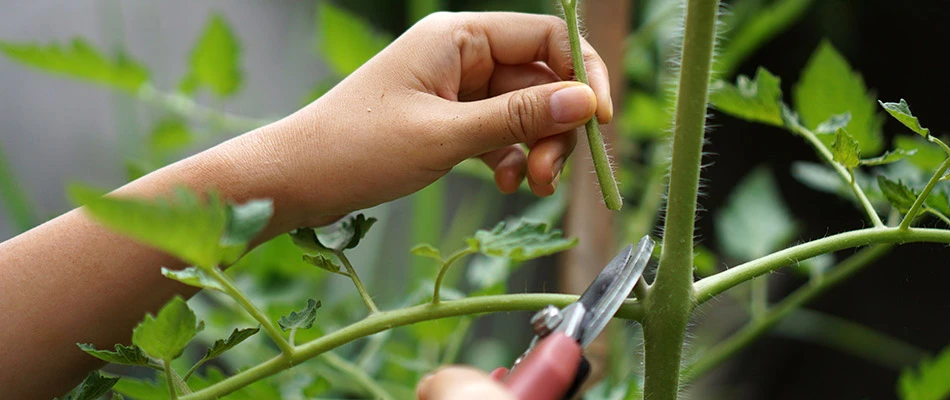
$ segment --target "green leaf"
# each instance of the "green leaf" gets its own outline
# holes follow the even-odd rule
[[[185,122],[179,119],[171,118],[160,121],[153,129],[149,136],[149,144],[153,151],[160,152],[169,152],[182,150],[192,144],[194,140],[194,135],[188,128]]]
[[[860,155],[861,151],[858,143],[844,128],[838,128],[833,142],[831,147],[834,161],[839,162],[850,170],[856,167],[860,164]]]
[[[735,86],[718,80],[714,85],[710,96],[710,102],[720,111],[746,120],[778,126],[783,125],[780,105],[782,101],[782,93],[779,78],[773,75],[763,67],[759,67],[754,78],[751,82],[747,76],[740,75]]]
[[[95,48],[83,39],[75,37],[69,45],[63,46],[54,43],[45,46],[34,44],[22,44],[0,41],[0,51],[13,61],[48,72],[90,82],[101,84],[132,93],[136,92],[140,87],[148,81],[149,74],[143,65],[133,60],[124,54],[120,54],[113,60],[106,58]]]
[[[102,224],[115,231],[174,255],[192,264],[204,267],[215,265],[220,261],[222,254],[219,243],[227,222],[226,208],[217,196],[212,196],[203,204],[193,192],[183,189],[177,190],[173,199],[143,199],[121,198],[112,196],[100,197],[101,192],[78,186],[72,186],[69,191],[74,202],[85,206],[85,211]]]
[[[823,41],[808,62],[793,92],[795,107],[805,127],[814,129],[821,123],[836,115],[850,112],[852,118],[846,128],[860,145],[864,152],[870,155],[879,153],[883,148],[883,139],[881,129],[883,121],[877,110],[874,100],[869,94],[861,75],[852,70],[846,59],[828,41]],[[833,138],[821,136],[821,140],[829,146]]]
[[[812,189],[834,194],[840,194],[851,191],[846,184],[834,170],[827,166],[821,164],[797,161],[793,163],[791,169],[791,175],[804,184]]]
[[[900,99],[900,103],[887,102],[889,103],[878,101],[881,106],[892,116],[907,127],[913,131],[924,137],[928,137],[930,132],[928,128],[925,128],[920,125],[918,118],[913,115],[909,108],[909,106],[904,99]]]
[[[349,276],[347,272],[342,272],[342,266],[339,262],[335,261],[335,257],[331,255],[319,254],[310,255],[310,254],[303,255],[303,260],[308,263],[329,272]]]
[[[773,176],[768,169],[759,167],[744,177],[729,196],[725,206],[716,216],[716,235],[724,255],[740,260],[751,260],[768,254],[784,245],[792,238],[796,231],[794,219],[784,202]]]
[[[702,246],[697,246],[694,250],[694,269],[699,276],[704,277],[713,275],[719,272],[719,268],[717,266],[718,260],[716,254],[709,250],[709,249]]]
[[[255,328],[234,329],[227,339],[217,339],[208,350],[203,358],[206,361],[219,356],[260,331],[260,327]]]
[[[895,148],[906,151],[917,151],[907,157],[912,164],[925,171],[932,171],[937,169],[947,156],[945,152],[937,146],[919,137],[903,135],[896,135],[893,144]]]
[[[832,116],[827,120],[821,123],[815,128],[815,132],[819,134],[835,134],[840,129],[845,129],[851,120],[851,116],[850,111],[842,114]]]
[[[96,400],[105,394],[119,381],[120,377],[105,377],[100,374],[99,371],[91,371],[80,385],[73,400]]]
[[[267,224],[273,215],[273,202],[269,199],[254,199],[242,204],[228,206],[228,224],[221,241],[222,245],[232,246],[237,245],[244,246],[255,238]]]
[[[321,53],[333,72],[340,76],[345,76],[350,74],[388,45],[393,39],[387,35],[374,31],[371,25],[356,15],[328,2],[320,2],[318,8],[317,34]]]
[[[72,186],[69,191],[73,201],[85,206],[85,212],[110,229],[181,258],[187,262],[204,268],[233,261],[245,248],[250,234],[262,226],[261,220],[265,215],[269,217],[270,200],[252,200],[244,205],[229,207],[218,196],[211,194],[205,202],[188,189],[178,188],[172,199],[147,199],[123,198],[112,196],[102,197],[101,192],[79,186]]]
[[[303,310],[291,312],[289,315],[281,317],[278,322],[281,329],[285,331],[293,329],[307,329],[312,327],[316,316],[316,310],[321,307],[321,302],[308,298],[307,305]]]
[[[171,360],[177,358],[182,352],[186,346],[197,333],[197,321],[194,313],[181,297],[176,296],[160,310],[156,317],[146,313],[144,320],[137,325],[133,332],[132,342],[150,355],[163,360]]]
[[[714,70],[722,76],[730,75],[744,60],[756,50],[799,20],[806,13],[813,0],[777,0],[759,9],[755,10],[754,14],[732,32],[726,32],[729,36],[728,40],[724,41],[720,54],[716,57]],[[729,5],[734,10],[742,5],[752,3],[758,9],[762,1],[746,2],[733,2]]]
[[[190,64],[191,69],[179,86],[180,91],[188,94],[199,86],[205,86],[209,88],[220,97],[226,97],[235,93],[241,85],[243,76],[239,65],[240,45],[232,29],[220,14],[213,14],[208,21],[201,35],[192,49]]]
[[[410,251],[412,254],[423,257],[431,258],[440,262],[443,262],[443,258],[439,250],[432,245],[427,243],[421,243],[412,248]]]
[[[318,229],[312,228],[300,228],[290,233],[296,245],[306,252],[315,253],[323,253],[355,248],[375,222],[377,218],[367,218],[362,214],[357,214],[338,221],[330,226]]]
[[[161,271],[164,276],[191,286],[225,292],[224,288],[217,280],[210,276],[202,269],[195,267],[189,267],[182,270],[172,270],[165,267],[162,267]]]
[[[550,229],[547,223],[532,221],[524,219],[514,223],[499,222],[491,231],[483,230],[478,230],[474,236],[466,240],[470,248],[483,254],[492,256],[508,258],[514,261],[523,261],[556,253],[570,248],[577,244],[577,238],[565,239],[559,229]]]
[[[946,347],[936,358],[923,360],[916,368],[908,368],[903,371],[898,381],[898,393],[902,400],[944,400],[950,397],[950,353],[950,347]]]
[[[130,346],[119,344],[115,344],[115,351],[103,350],[98,350],[91,344],[76,343],[78,347],[85,352],[95,357],[107,362],[116,364],[131,365],[147,366],[149,361],[148,356],[138,347],[134,345]]]
[[[872,158],[860,160],[860,164],[866,166],[874,166],[890,164],[901,160],[907,157],[915,155],[917,153],[917,149],[906,150],[902,149],[897,149],[895,150],[886,152],[886,153],[880,156]]]
[[[895,182],[880,174],[877,178],[879,186],[886,199],[902,213],[907,213],[917,198],[917,193],[899,180]]]

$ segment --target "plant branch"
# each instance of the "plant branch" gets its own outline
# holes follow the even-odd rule
[[[950,227],[950,220],[947,216],[940,212],[934,209],[928,207],[924,207],[924,211],[930,213],[940,219],[946,224]]]
[[[261,310],[251,303],[249,299],[239,290],[226,274],[216,267],[204,268],[215,279],[223,286],[227,294],[245,309],[253,318],[259,322],[270,337],[280,349],[283,355],[290,356],[294,353],[294,347],[285,340],[280,331]]]
[[[643,324],[645,351],[645,375],[644,398],[652,400],[674,400],[679,392],[679,373],[686,326],[693,307],[693,241],[710,75],[715,44],[716,20],[719,0],[689,0],[686,9],[682,59],[673,125],[672,157],[662,253],[656,277],[645,304],[647,311]]]
[[[823,254],[850,248],[874,244],[896,243],[900,244],[916,242],[950,243],[950,229],[911,228],[904,230],[894,227],[886,228],[869,228],[842,233],[804,243],[776,252],[764,257],[733,267],[717,274],[703,279],[695,283],[696,303],[700,304],[741,283],[785,266]]]
[[[607,208],[611,210],[620,210],[623,202],[616,179],[612,170],[603,137],[600,130],[596,116],[584,124],[595,170]],[[577,0],[561,0],[561,3],[568,29],[568,34],[575,76],[578,81],[585,84],[589,84],[581,46],[577,18]]]
[[[374,399],[389,400],[394,400],[394,397],[375,382],[372,377],[368,375],[365,371],[354,364],[332,352],[326,352],[321,355],[321,359],[329,365],[337,370],[347,376],[364,389],[368,394],[372,395]]]
[[[893,244],[879,244],[860,251],[839,264],[821,279],[814,279],[798,289],[775,305],[765,314],[751,322],[727,339],[704,353],[702,357],[684,370],[684,380],[688,381],[706,372],[730,357],[776,325],[781,319],[816,297],[882,256],[892,248]],[[799,260],[811,257],[802,257],[786,256],[785,260]],[[945,231],[945,240],[950,242],[950,231]],[[813,255],[826,253],[839,249],[826,250]],[[876,233],[876,228],[864,230]],[[889,231],[900,232],[895,228],[890,228]],[[703,293],[702,289],[697,288],[697,293]],[[727,271],[732,271],[742,266]]]
[[[172,374],[173,374],[172,369],[170,364],[170,360],[164,359],[166,360],[162,360],[165,374],[166,382],[169,393],[172,400],[178,399],[178,395],[174,382]]]
[[[215,124],[219,127],[229,131],[244,132],[256,129],[273,122],[273,120],[254,118],[225,112],[199,104],[189,97],[181,94],[162,91],[150,83],[144,83],[135,94],[136,98],[145,103],[157,106],[185,118],[206,120]]]
[[[839,163],[835,162],[832,154],[830,151],[813,132],[796,122],[791,122],[788,127],[794,132],[797,133],[806,139],[816,150],[824,161],[831,166],[838,174],[849,186],[861,204],[869,219],[875,227],[883,227],[884,225],[876,211],[864,192],[860,187],[850,171]]]
[[[453,253],[445,260],[443,262],[435,281],[434,285],[432,303],[434,304],[438,304],[440,300],[440,289],[445,275],[451,265],[464,256],[475,253],[476,251],[470,248],[464,248]]]
[[[909,227],[932,190],[939,181],[950,166],[950,157],[947,157],[930,179],[920,194],[919,194],[899,225],[899,229],[907,230]]]
[[[296,347],[296,351],[290,357],[278,356],[241,372],[213,385],[186,396],[182,396],[180,400],[214,399],[231,393],[259,380],[277,373],[340,346],[381,331],[419,322],[449,317],[505,311],[528,311],[538,310],[550,304],[562,308],[579,298],[575,295],[549,294],[513,294],[509,295],[482,296],[442,302],[435,304],[428,303],[403,309],[375,313],[360,321]],[[643,308],[636,302],[627,300],[615,317],[638,320],[643,317]]]
[[[806,309],[798,309],[781,321],[775,328],[775,333],[783,336],[825,345],[831,348],[854,355],[883,367],[898,371],[907,366],[916,363],[928,354],[924,350],[862,324],[832,315]]]
[[[371,314],[380,312],[378,308],[366,289],[354,268],[348,259],[342,251],[335,251],[334,252],[343,264],[347,272],[346,275],[350,277]]]

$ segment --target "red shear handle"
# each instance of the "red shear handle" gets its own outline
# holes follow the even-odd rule
[[[537,344],[502,382],[519,400],[560,400],[568,390],[574,381],[582,355],[582,349],[576,340],[560,332],[554,332]]]

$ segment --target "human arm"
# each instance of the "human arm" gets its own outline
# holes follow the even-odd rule
[[[588,45],[587,57],[593,88],[563,81],[571,76],[569,57],[563,50],[567,35],[562,21],[556,17],[505,13],[435,14],[413,27],[386,49],[320,99],[285,118],[159,170],[114,191],[113,196],[162,197],[181,184],[199,191],[214,190],[236,203],[255,198],[272,198],[275,206],[274,219],[257,240],[261,242],[299,226],[320,226],[350,212],[402,197],[429,185],[467,157],[479,156],[494,170],[500,190],[513,192],[526,175],[533,192],[544,196],[553,193],[562,160],[570,154],[576,140],[573,130],[596,113],[604,123],[612,117],[608,98],[606,69]],[[192,294],[193,290],[160,276],[159,267],[181,268],[184,263],[103,229],[78,208],[0,245],[0,312],[9,319],[0,329],[0,341],[5,349],[0,369],[0,385],[11,398],[47,398],[64,393],[98,363],[75,346],[78,341],[102,348],[129,341],[129,333],[146,311],[155,311],[174,294]],[[526,143],[532,149],[527,156],[518,144]]]

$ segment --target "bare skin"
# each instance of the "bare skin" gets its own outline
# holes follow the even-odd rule
[[[562,165],[577,143],[575,129],[594,115],[605,124],[612,118],[607,72],[598,55],[585,42],[585,58],[592,86],[567,81],[572,77],[564,22],[556,17],[508,13],[437,13],[419,22],[374,58],[320,99],[287,117],[164,168],[115,190],[114,195],[136,197],[164,196],[180,184],[199,190],[215,190],[238,203],[253,198],[274,198],[276,215],[257,241],[261,242],[300,226],[322,226],[345,214],[409,195],[445,175],[454,165],[468,158],[479,157],[494,171],[496,184],[502,192],[513,193],[525,178],[537,196],[553,194]],[[103,229],[77,208],[0,245],[0,314],[8,319],[0,327],[0,345],[3,349],[0,383],[6,398],[49,398],[64,394],[100,363],[76,348],[76,342],[92,343],[101,348],[129,342],[132,329],[145,312],[154,312],[175,294],[191,295],[194,291],[160,275],[160,267],[185,267],[181,261]],[[420,387],[420,399],[441,400],[445,381],[480,386],[487,377],[471,371],[437,373],[424,392]],[[526,155],[519,143],[531,148]]]

